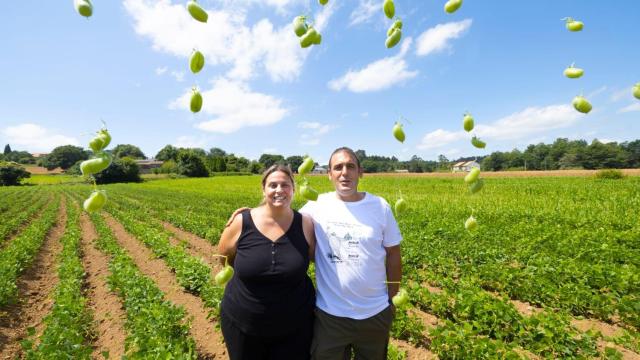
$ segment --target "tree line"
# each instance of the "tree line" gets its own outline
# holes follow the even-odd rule
[[[356,152],[366,173],[389,172],[400,170],[416,173],[424,172],[449,171],[455,162],[474,160],[480,163],[483,171],[582,169],[623,168],[640,168],[640,140],[618,143],[614,142],[604,143],[597,140],[588,143],[584,140],[569,140],[565,138],[559,138],[550,144],[539,143],[530,145],[523,151],[516,149],[509,152],[493,152],[486,156],[474,157],[462,157],[452,161],[440,154],[437,160],[424,160],[415,154],[408,161],[401,161],[393,156],[368,155],[363,149]],[[277,154],[263,154],[256,160],[248,159],[215,147],[207,151],[201,148],[182,148],[166,145],[153,157],[163,162],[162,167],[153,170],[157,173],[173,173],[190,177],[202,177],[217,173],[235,173],[258,174],[275,163],[289,164],[294,171],[303,162],[303,156],[297,155],[287,157]],[[79,173],[78,166],[80,162],[89,158],[92,152],[77,146],[67,145],[56,147],[51,153],[37,159],[25,151],[13,151],[8,143],[0,155],[0,161],[39,165],[51,170],[59,167],[70,173]],[[137,146],[129,144],[119,144],[109,151],[117,162],[130,174],[138,171],[134,160],[148,158]]]

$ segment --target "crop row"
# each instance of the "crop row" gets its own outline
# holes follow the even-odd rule
[[[207,264],[200,258],[189,255],[182,246],[173,246],[169,240],[171,234],[166,231],[159,222],[153,218],[145,211],[144,206],[124,198],[120,198],[109,205],[106,209],[133,235],[153,251],[154,255],[165,260],[166,264],[174,271],[179,284],[188,291],[200,296],[210,310],[212,315],[217,315],[220,302],[222,297],[223,289],[214,284],[211,274],[211,264]]]
[[[69,201],[67,208],[67,220],[64,234],[61,240],[63,248],[59,256],[58,276],[59,282],[54,293],[54,303],[51,311],[46,317],[44,321],[46,327],[43,333],[38,339],[37,347],[33,347],[32,341],[26,341],[22,343],[26,351],[26,359],[89,359],[92,351],[88,342],[91,337],[91,325],[92,319],[86,305],[87,300],[83,292],[84,269],[82,264],[80,250],[81,231],[79,224],[79,210],[78,205]]]
[[[55,200],[49,203],[40,217],[29,225],[0,251],[0,307],[3,307],[15,300],[18,290],[16,282],[19,275],[30,265],[41,246],[48,232],[56,221],[60,203],[60,199],[57,195]]]
[[[9,187],[2,187],[0,190],[0,215],[4,213],[9,210],[15,210],[15,201],[21,201],[27,199],[27,196],[33,196],[34,192],[29,189]]]
[[[185,318],[185,311],[181,308],[164,299],[164,295],[153,281],[139,271],[133,261],[119,245],[115,239],[113,233],[100,214],[92,214],[91,219],[99,235],[97,242],[99,249],[110,256],[109,266],[110,274],[108,278],[109,287],[122,298],[127,319],[125,325],[127,332],[125,343],[125,350],[128,357],[135,358],[143,358],[168,359],[172,358],[187,359],[196,359],[195,343],[189,335],[189,322]]]
[[[474,285],[461,282],[452,290],[446,289],[440,293],[435,293],[417,285],[410,290],[416,306],[437,316],[446,323],[431,330],[432,348],[442,358],[454,358],[465,351],[485,346],[489,341],[493,341],[492,348],[495,356],[511,353],[517,354],[516,349],[522,348],[534,354],[547,358],[572,357],[590,357],[598,355],[593,335],[581,333],[570,326],[569,316],[549,311],[544,311],[529,317],[522,316],[509,301],[507,298],[494,296]],[[451,334],[464,333],[464,337],[459,339]],[[457,345],[452,347],[452,338]]]
[[[0,247],[10,234],[14,233],[20,226],[28,221],[34,214],[40,210],[45,203],[50,200],[50,197],[41,195],[42,193],[34,191],[27,195],[13,201],[13,206],[10,210],[6,211],[2,214],[3,220],[0,224]]]

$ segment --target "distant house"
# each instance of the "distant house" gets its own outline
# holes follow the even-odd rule
[[[142,160],[135,160],[135,161],[139,167],[141,175],[142,174],[146,174],[151,173],[153,169],[159,168],[162,166],[163,162],[158,160],[153,159],[149,159],[149,160],[144,159]]]
[[[409,173],[409,170],[405,169],[395,169],[394,172],[397,173]]]
[[[464,162],[459,162],[453,165],[452,170],[452,172],[468,172],[474,167],[480,168],[480,164],[475,161],[468,161]]]
[[[31,153],[31,154],[34,158],[38,158],[43,157],[49,155],[48,153]]]
[[[311,171],[312,174],[327,174],[327,172],[328,172],[326,167],[318,166]]]

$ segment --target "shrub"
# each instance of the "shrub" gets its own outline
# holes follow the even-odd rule
[[[20,164],[13,162],[0,161],[0,186],[4,186],[19,185],[20,181],[25,178],[29,178],[31,174],[24,169]]]
[[[188,150],[180,150],[177,157],[177,162],[178,174],[183,175],[189,177],[205,177],[209,176],[208,170],[205,166],[203,159],[199,155],[192,151]]]
[[[101,184],[124,182],[141,182],[139,166],[137,164],[133,159],[126,157],[122,158],[116,158],[108,168],[97,174],[95,174],[96,183]]]
[[[166,160],[168,161],[164,161],[160,168],[155,169],[153,170],[157,170],[157,173],[162,174],[167,174],[174,173],[174,174],[178,172],[178,168],[177,163],[173,160]]]
[[[594,176],[598,179],[622,179],[626,176],[620,170],[616,169],[601,169],[603,170],[598,170]]]

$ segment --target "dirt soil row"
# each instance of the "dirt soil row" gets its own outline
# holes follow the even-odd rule
[[[0,359],[13,359],[21,357],[22,351],[20,342],[27,337],[28,329],[33,328],[37,334],[41,334],[43,330],[43,319],[50,311],[53,304],[52,293],[58,283],[57,264],[57,258],[62,249],[61,239],[64,234],[67,217],[66,212],[66,202],[63,197],[58,213],[56,223],[48,233],[39,252],[36,256],[32,264],[17,281],[18,289],[18,302],[9,306],[0,313]]]

